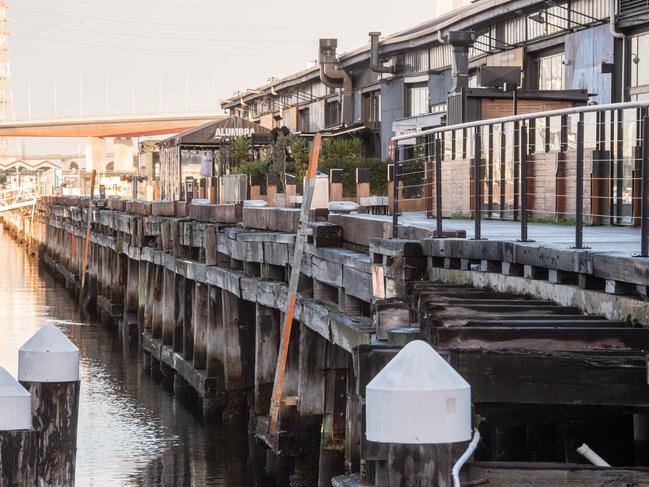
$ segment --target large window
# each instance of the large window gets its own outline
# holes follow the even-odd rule
[[[325,127],[333,127],[341,124],[341,105],[339,101],[333,101],[325,103]]]
[[[428,84],[424,82],[422,83],[407,84],[405,91],[405,117],[412,117],[424,114],[429,112]]]
[[[552,55],[538,58],[538,86],[540,90],[560,90],[564,88],[564,83],[563,68],[564,54],[562,53]]]
[[[380,115],[381,107],[380,100],[380,90],[376,90],[362,94],[362,118],[364,123],[368,122],[375,123],[380,122]]]

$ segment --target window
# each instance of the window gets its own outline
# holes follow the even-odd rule
[[[341,106],[339,101],[333,101],[325,103],[325,127],[333,127],[341,124]]]
[[[428,113],[429,109],[428,94],[428,84],[426,82],[422,83],[407,84],[405,92],[405,117],[412,117]]]
[[[299,110],[298,115],[298,126],[297,128],[299,132],[309,132],[310,124],[310,112],[308,108]]]
[[[540,90],[559,90],[563,89],[563,68],[564,54],[562,53],[543,57],[538,59],[538,86]]]
[[[631,38],[631,72],[630,87],[636,87],[649,85],[649,33],[645,33]]]
[[[363,122],[372,122],[376,123],[380,122],[380,90],[376,90],[362,94],[362,105],[361,109]]]

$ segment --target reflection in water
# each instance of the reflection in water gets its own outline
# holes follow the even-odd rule
[[[140,352],[133,348],[125,349],[115,330],[85,319],[65,289],[14,241],[0,230],[0,364],[15,375],[17,370],[18,348],[46,321],[54,322],[79,348],[81,353],[81,391],[76,478],[78,486],[158,486],[229,486],[248,485],[247,464],[248,441],[245,423],[233,423],[225,425],[203,424],[199,417],[178,401],[145,373]]]

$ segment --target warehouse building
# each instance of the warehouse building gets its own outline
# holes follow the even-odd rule
[[[319,45],[319,65],[268,83],[256,89],[238,93],[221,104],[224,109],[269,128],[284,126],[307,137],[318,131],[334,136],[357,136],[363,139],[367,154],[387,159],[391,156],[390,137],[441,125],[518,113],[526,113],[588,103],[606,103],[649,98],[649,3],[629,0],[573,0],[566,2],[526,0],[479,0],[409,29],[381,38],[378,33],[371,33],[368,45],[343,54],[336,53],[336,39],[321,39]],[[510,68],[508,78],[495,76],[484,67]]]

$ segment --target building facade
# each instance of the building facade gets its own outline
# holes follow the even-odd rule
[[[485,66],[520,67],[519,90],[540,94],[540,99],[550,99],[547,92],[583,94],[581,102],[604,104],[618,101],[639,100],[649,97],[649,4],[629,0],[573,0],[566,2],[523,0],[478,1],[379,41],[377,33],[372,34],[370,44],[337,56],[335,39],[320,40],[319,65],[268,83],[256,89],[239,93],[223,102],[222,107],[231,113],[257,122],[269,128],[284,126],[306,136],[318,132],[340,135],[354,134],[364,140],[366,153],[386,159],[390,156],[389,139],[394,136],[452,122],[448,108],[449,93],[467,92],[481,86],[480,68]],[[453,43],[454,33],[472,32],[465,67]],[[502,115],[512,105],[502,104],[500,111],[490,103],[491,111],[474,113],[473,117],[487,118]],[[535,110],[546,106],[536,103]]]

